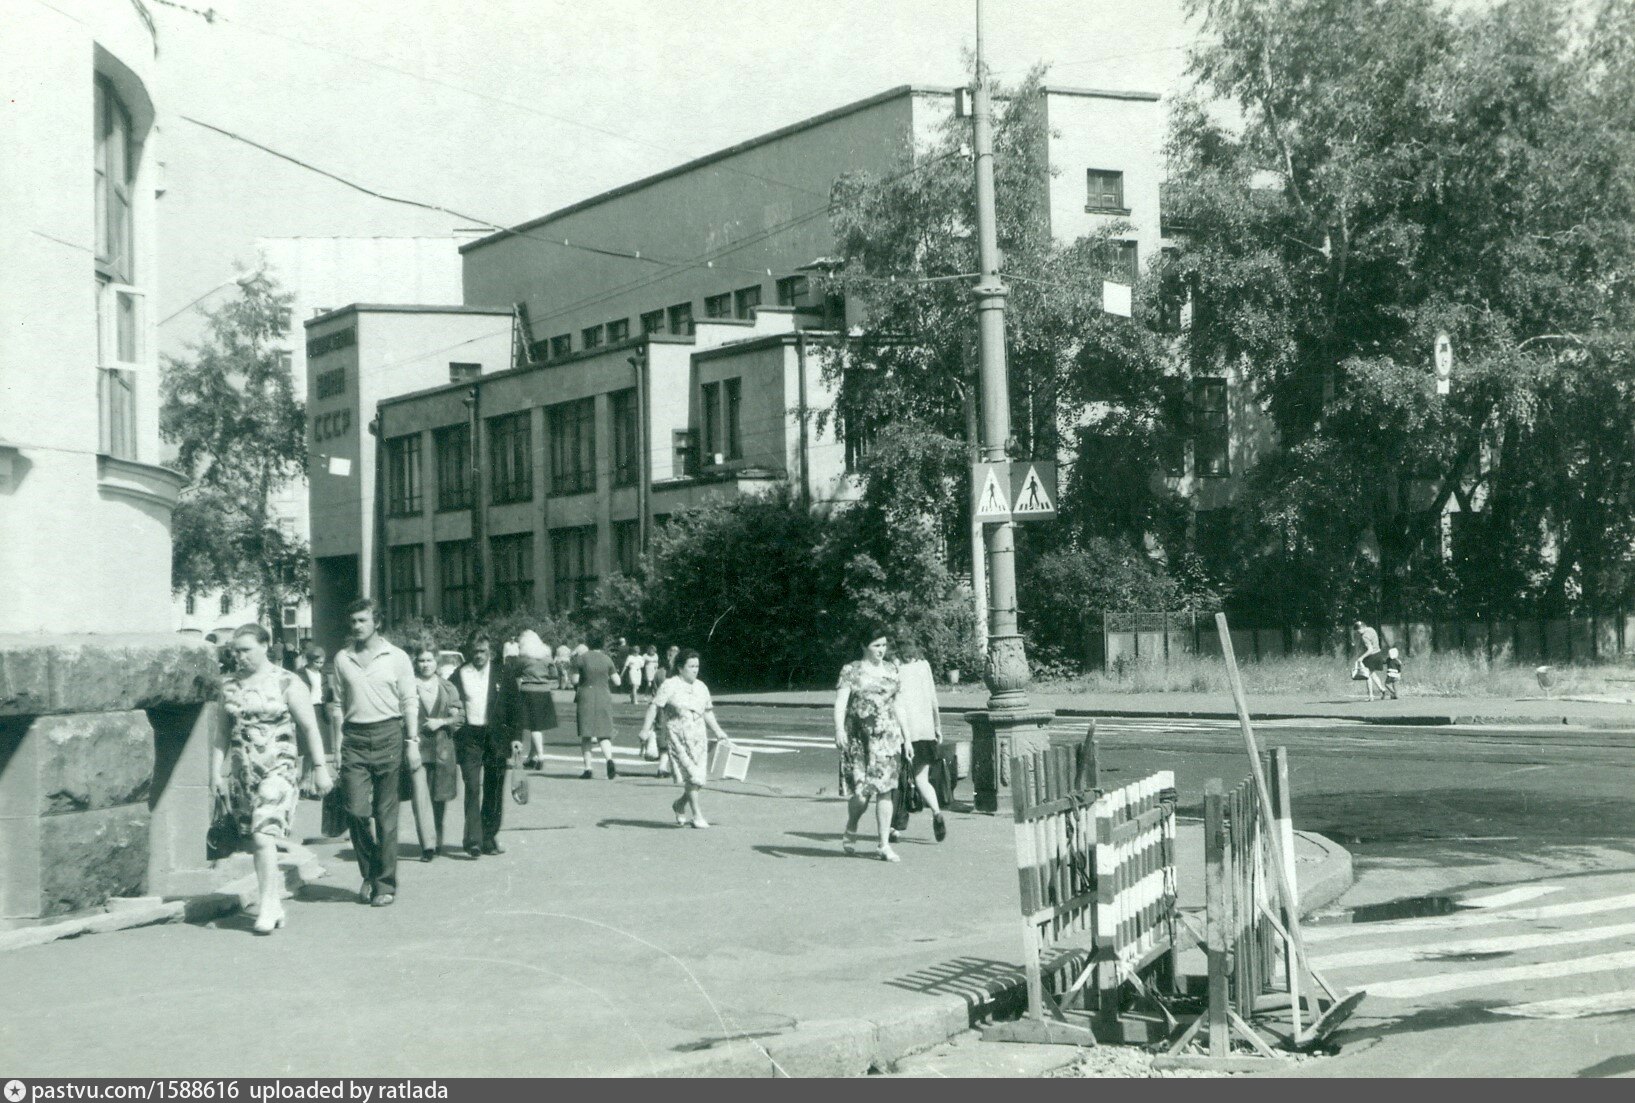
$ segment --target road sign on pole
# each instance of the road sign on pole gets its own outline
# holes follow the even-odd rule
[[[1011,520],[1011,466],[1007,461],[978,463],[972,465],[973,520],[986,523],[1003,523]]]
[[[1449,395],[1451,388],[1451,372],[1453,361],[1453,354],[1450,336],[1443,331],[1438,333],[1435,339],[1434,351],[1436,375],[1436,387],[1438,395]]]
[[[1046,520],[1056,516],[1057,483],[1055,462],[1047,461],[1017,461],[1011,464],[1011,516],[1015,522]]]

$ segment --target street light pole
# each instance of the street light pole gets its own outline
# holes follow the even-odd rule
[[[1047,745],[1052,712],[1032,709],[1027,692],[1030,676],[1023,640],[1018,629],[1014,521],[985,525],[989,583],[988,641],[984,676],[990,695],[985,712],[968,714],[973,727],[973,786],[978,810],[997,810],[997,793],[1009,755]],[[976,0],[976,76],[972,99],[973,147],[975,163],[975,190],[980,273],[973,290],[977,308],[983,460],[990,463],[1006,461],[1011,431],[1004,316],[1007,289],[1001,278],[994,186],[992,104],[983,54],[982,0]]]

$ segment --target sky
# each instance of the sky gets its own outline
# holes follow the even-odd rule
[[[162,344],[170,348],[196,330],[195,298],[208,307],[261,236],[390,236],[449,233],[459,220],[372,199],[187,120],[207,122],[382,192],[439,205],[489,224],[512,225],[623,183],[900,84],[959,84],[974,37],[974,0],[831,0],[800,5],[739,0],[482,0],[191,0],[145,0],[159,25],[164,192],[160,217]],[[1180,0],[985,0],[985,47],[990,67],[1007,80],[1044,61],[1055,84],[1171,93],[1181,88],[1189,30]],[[210,23],[195,12],[213,6],[220,17]]]

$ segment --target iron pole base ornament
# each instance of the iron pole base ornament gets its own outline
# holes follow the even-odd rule
[[[971,776],[974,793],[974,809],[979,812],[995,813],[999,806],[999,789],[1010,787],[1009,764],[1014,755],[1028,755],[1050,746],[1054,711],[1049,709],[971,711],[965,716],[972,729],[972,753]]]
[[[1026,711],[1031,706],[1026,692],[1031,679],[1022,637],[1018,635],[992,635],[989,641],[984,677],[985,682],[991,694],[986,706],[989,712]]]

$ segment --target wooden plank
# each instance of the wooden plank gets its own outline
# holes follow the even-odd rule
[[[1224,821],[1226,800],[1220,779],[1209,779],[1205,786],[1206,953],[1208,964],[1208,1050],[1210,1055],[1219,1058],[1228,1056],[1229,1042],[1227,1011],[1228,991],[1226,952],[1227,945],[1225,884]]]

